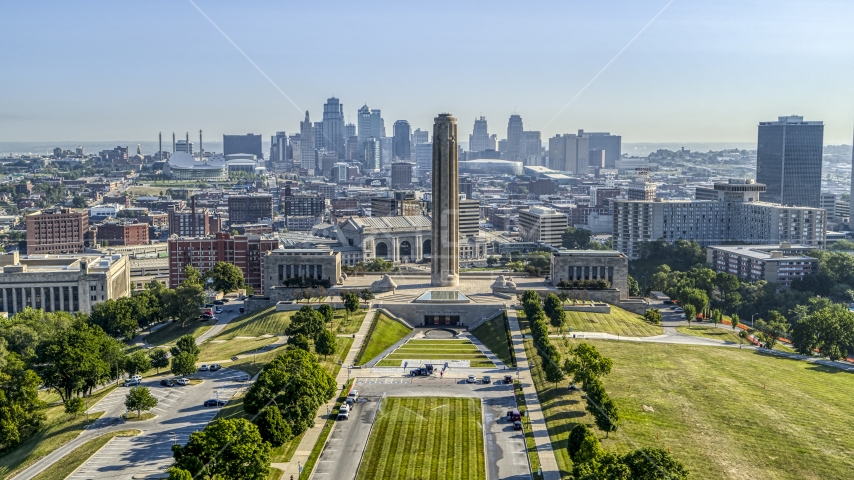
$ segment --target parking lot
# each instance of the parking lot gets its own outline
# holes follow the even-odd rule
[[[348,420],[337,421],[326,446],[319,459],[312,478],[321,480],[332,479],[350,479],[355,478],[362,455],[365,449],[381,398],[391,396],[412,396],[477,397],[483,401],[484,433],[487,474],[488,480],[507,479],[530,479],[523,432],[513,430],[512,422],[506,420],[507,411],[515,407],[512,386],[499,383],[501,376],[492,376],[493,384],[468,384],[463,378],[412,377],[397,376],[376,378],[357,378],[352,389],[358,390],[361,401],[357,402]]]
[[[107,427],[137,429],[143,432],[135,437],[116,437],[68,478],[75,479],[129,479],[164,473],[173,461],[171,447],[174,443],[185,444],[192,432],[201,430],[215,417],[218,408],[202,406],[205,400],[216,398],[229,401],[239,389],[248,388],[248,375],[243,372],[223,369],[216,372],[199,372],[192,377],[205,380],[199,385],[166,387],[159,384],[160,379],[171,378],[165,375],[146,379],[142,382],[158,400],[158,404],[151,412],[158,416],[151,420],[136,422],[126,422],[119,417],[125,412],[124,401],[128,388],[121,387],[112,392],[95,406],[90,407],[90,412],[105,411],[105,413],[90,429],[95,430]]]

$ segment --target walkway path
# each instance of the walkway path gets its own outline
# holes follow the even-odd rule
[[[560,472],[553,449],[534,383],[531,374],[515,309],[509,307],[507,311],[513,346],[516,356],[518,376],[523,389],[528,415],[534,438],[539,458],[544,480],[560,480]]]
[[[270,466],[284,471],[282,479],[289,479],[291,475],[298,479],[301,466],[305,465],[325,425],[327,417],[327,404],[323,404],[317,411],[314,426],[306,431],[290,461],[286,463],[274,463]],[[335,382],[343,388],[350,375],[347,367],[351,365],[365,340],[375,312],[373,306],[367,310],[362,324],[357,333],[348,353],[345,357]]]

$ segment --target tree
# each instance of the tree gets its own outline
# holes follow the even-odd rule
[[[212,285],[215,290],[225,293],[234,291],[243,288],[245,284],[243,273],[240,268],[231,263],[223,262],[217,262],[211,269],[206,272],[206,278],[212,280]]]
[[[493,267],[497,262],[498,264],[498,260],[497,258],[493,256],[489,256],[488,258],[487,256],[486,262],[488,267]]]
[[[758,331],[762,332],[766,345],[768,349],[773,349],[779,338],[786,334],[788,332],[790,325],[784,316],[775,310],[772,310],[767,313],[769,318],[767,321],[760,318],[756,323],[755,327]]]
[[[710,316],[716,328],[719,323],[721,323],[722,315],[721,311],[718,309],[713,309]]]
[[[333,322],[334,318],[334,312],[335,314],[334,308],[330,305],[326,303],[320,305],[317,310],[319,314],[323,317],[325,323],[329,323]]]
[[[572,462],[583,463],[594,462],[604,455],[604,452],[598,439],[592,431],[588,431],[587,435],[583,438]]]
[[[359,296],[352,292],[347,292],[341,295],[341,297],[345,308],[348,314],[355,312],[359,309],[360,305]]]
[[[394,266],[393,262],[380,258],[375,258],[364,264],[366,271],[373,272],[389,272],[393,270]]]
[[[270,444],[262,439],[257,426],[244,419],[220,419],[211,423],[200,432],[191,433],[188,443],[184,446],[176,445],[172,447],[175,460],[175,467],[189,472],[193,477],[254,480],[266,480],[269,474],[270,456],[271,449]]]
[[[695,313],[702,312],[708,307],[709,302],[709,298],[705,291],[698,288],[685,288],[680,292],[678,296],[683,306],[683,308],[689,305],[693,306]]]
[[[132,375],[144,373],[152,368],[152,362],[150,356],[145,350],[136,350],[125,358],[124,366],[124,370],[128,373]]]
[[[188,471],[180,468],[172,467],[169,471],[169,476],[167,480],[193,480],[193,475]]]
[[[563,310],[562,303],[559,298],[555,293],[549,293],[544,301],[543,307],[544,311],[549,318],[552,318],[555,313],[559,310],[561,311]]]
[[[260,435],[263,440],[268,442],[274,447],[278,447],[282,445],[292,437],[290,426],[284,420],[281,415],[277,406],[273,405],[264,409],[257,422]]]
[[[558,354],[545,356],[542,360],[546,381],[556,384],[563,380],[565,377],[564,373],[559,364],[560,359]]]
[[[325,324],[323,316],[311,306],[306,305],[293,315],[290,323],[287,327],[284,333],[290,336],[301,334],[310,339],[315,339],[325,329]]]
[[[573,227],[569,227],[562,233],[562,247],[570,249],[582,249],[586,247],[590,241],[592,235],[591,231]]]
[[[643,448],[629,453],[624,456],[622,461],[631,470],[631,479],[642,480],[684,480],[688,479],[688,472],[680,462],[672,458],[668,452],[662,449],[650,448]]]
[[[199,270],[187,263],[183,271],[184,278],[180,283],[185,284],[202,285],[203,277]]]
[[[730,316],[731,322],[731,326],[734,331],[737,327],[740,322],[740,318],[738,314],[733,314]]]
[[[652,324],[656,325],[660,325],[662,321],[662,316],[660,310],[656,308],[652,308],[645,311],[644,316],[645,321]]]
[[[569,350],[570,358],[566,359],[563,367],[567,374],[573,376],[573,382],[578,382],[582,383],[582,388],[586,390],[588,385],[601,377],[610,373],[613,365],[612,359],[602,356],[594,346],[586,343],[582,343]]]
[[[693,304],[687,304],[683,306],[684,317],[688,322],[690,327],[692,322],[696,317],[697,312]]]
[[[85,407],[85,402],[83,398],[74,396],[68,399],[64,402],[65,409],[65,413],[70,415],[75,418],[84,411]]]
[[[570,432],[567,442],[568,453],[573,462],[576,462],[576,456],[579,451],[584,440],[589,435],[594,435],[593,432],[584,424],[578,423],[573,426]]]
[[[200,313],[199,308],[204,305],[204,291],[201,283],[193,283],[185,280],[174,290],[170,291],[165,297],[166,311],[169,316],[179,319],[182,323],[182,327],[186,326],[186,323],[197,318]]]
[[[117,300],[109,299],[105,301],[97,303],[93,306],[90,318],[91,323],[100,327],[108,334],[112,336],[124,338],[128,340],[132,339],[139,325],[137,320],[132,316],[133,312],[130,304],[126,301],[119,301],[128,299],[123,299]]]
[[[374,298],[374,294],[368,289],[364,289],[360,291],[359,296],[362,300],[367,302],[368,301]]]
[[[816,348],[821,355],[836,360],[845,356],[849,347],[854,343],[854,313],[848,311],[844,305],[838,304],[823,305],[819,301],[813,300],[810,304],[798,307],[792,311],[794,319],[794,326],[792,330],[792,339],[793,345],[800,354],[811,355]]]
[[[150,392],[148,387],[142,386],[138,386],[130,389],[126,396],[125,403],[126,408],[130,411],[135,410],[139,418],[142,411],[147,411],[157,406],[158,400]]]
[[[191,334],[187,334],[182,336],[177,340],[176,345],[172,349],[173,355],[178,355],[179,353],[186,352],[196,357],[200,354],[200,349],[196,343],[195,337]]]
[[[37,431],[46,417],[42,412],[44,404],[39,398],[39,387],[42,381],[33,370],[28,369],[17,354],[7,352],[4,341],[0,337],[0,450],[5,450],[18,445],[21,441]]]
[[[619,416],[616,406],[605,391],[601,383],[598,379],[592,379],[586,386],[586,410],[594,416],[595,422],[598,428],[606,432],[606,439],[611,431],[616,431],[619,420]]]
[[[149,355],[151,362],[151,367],[155,368],[158,375],[161,368],[165,368],[169,366],[169,360],[168,353],[164,350],[160,348],[157,348],[150,351]]]
[[[190,375],[196,372],[196,368],[195,364],[198,357],[188,352],[180,352],[179,354],[171,358],[171,372],[177,376],[183,376]]]
[[[334,355],[337,351],[337,339],[334,333],[330,329],[325,329],[320,333],[318,334],[315,340],[315,351],[316,353],[324,356],[324,358],[328,355]]]
[[[630,297],[638,297],[642,295],[642,293],[638,283],[630,274],[627,277],[628,293]]]
[[[308,338],[302,333],[297,333],[289,337],[287,341],[287,345],[289,349],[299,349],[303,350],[307,352],[310,351],[310,346]]]

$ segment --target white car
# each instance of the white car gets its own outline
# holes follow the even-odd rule
[[[469,375],[466,381],[471,384],[474,383],[476,383],[476,377],[473,375]]]
[[[140,383],[140,381],[135,379],[127,379],[124,383],[123,385],[127,387],[129,387],[138,386]]]
[[[180,378],[176,380],[176,382],[177,384],[183,386],[190,385],[190,380],[185,378]]]

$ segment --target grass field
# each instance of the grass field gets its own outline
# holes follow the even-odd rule
[[[472,398],[446,398],[442,397],[412,398],[408,397],[402,398],[388,397],[383,400],[371,433],[362,462],[357,473],[357,480],[395,480],[405,478],[424,480],[472,480],[485,479],[484,450],[480,400]]]
[[[421,340],[412,339],[378,362],[377,366],[400,366],[402,360],[420,359],[437,361],[454,360],[468,360],[471,367],[496,367],[473,343],[466,339],[460,340]]]
[[[267,334],[274,335],[282,335],[290,322],[290,318],[297,311],[281,312],[276,312],[274,306],[260,311],[238,317],[228,324],[226,328],[218,335],[218,339],[228,339],[236,337],[254,337]],[[365,312],[360,311],[350,315],[348,321],[345,310],[336,310],[332,324],[328,326],[337,334],[352,334],[357,332],[364,318]]]
[[[171,344],[184,335],[191,334],[196,338],[212,327],[212,321],[204,322],[197,320],[189,321],[182,329],[180,321],[170,322],[165,326],[144,337],[144,339],[149,345],[156,346]]]
[[[601,353],[615,361],[612,373],[603,379],[604,386],[620,410],[620,429],[607,439],[597,430],[606,451],[625,452],[638,447],[668,448],[690,470],[692,479],[846,479],[854,469],[854,419],[851,415],[851,399],[854,395],[854,374],[801,361],[777,358],[746,350],[682,345],[603,341],[590,341]],[[568,392],[564,381],[558,388],[544,380],[538,363],[533,367],[535,380],[559,463],[566,479],[572,464],[565,452],[568,432],[576,422],[585,422],[593,428],[593,417],[586,413],[581,394]],[[533,351],[531,340],[526,340],[528,359],[537,358]],[[552,342],[564,353],[571,340]],[[655,412],[643,412],[643,405],[651,406]]]
[[[738,337],[739,328],[735,332],[730,328],[723,329],[709,325],[693,325],[691,326],[682,326],[676,327],[676,330],[681,333],[735,343],[742,343],[746,345],[750,344],[746,339],[742,339]],[[780,342],[774,345],[774,350],[786,352],[795,352],[792,348]]]
[[[581,312],[575,311],[566,311],[567,325],[577,332],[601,332],[629,336],[653,336],[663,334],[662,327],[650,324],[644,321],[641,316],[612,305],[610,314]]]
[[[12,472],[25,468],[56,449],[77,437],[82,430],[87,416],[81,414],[76,417],[71,417],[64,413],[64,405],[60,405],[44,408],[46,418],[42,429],[13,450],[3,453],[0,457],[0,478],[8,478]],[[104,389],[88,398],[88,404],[93,405],[117,387],[113,386]],[[100,414],[88,415],[92,422],[98,418]]]
[[[69,476],[113,438],[117,436],[135,436],[142,432],[138,430],[121,430],[107,433],[91,440],[78,447],[42,472],[33,477],[33,480],[62,480]]]
[[[222,342],[222,338],[218,336],[213,341],[209,340],[200,345],[199,362],[207,362],[219,360],[224,361],[229,359],[239,354],[248,354],[257,351],[266,346],[278,340],[278,337],[267,337],[245,338],[232,339]]]
[[[381,313],[377,313],[376,322],[371,333],[367,344],[354,363],[357,364],[363,364],[371,360],[409,334],[411,329],[397,321],[392,319]]]
[[[505,327],[505,323],[503,315],[488,321],[470,332],[506,365],[513,366],[509,341]]]

